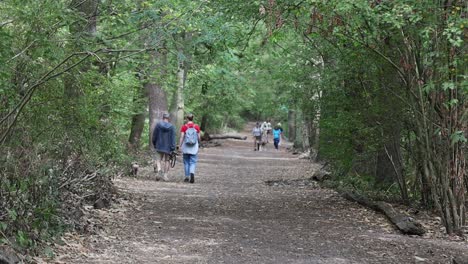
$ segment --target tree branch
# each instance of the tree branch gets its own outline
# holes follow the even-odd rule
[[[30,100],[33,94],[38,87],[43,84],[50,80],[59,76],[66,72],[67,72],[74,68],[80,64],[92,55],[92,53],[86,52],[80,52],[78,53],[74,53],[70,55],[64,60],[53,68],[53,69],[49,71],[42,77],[32,86],[28,90],[21,100],[19,104],[10,111],[0,122],[0,124],[4,123],[9,117],[13,116],[13,119],[0,139],[0,144],[3,144],[11,130],[25,106]],[[86,56],[77,62],[68,67],[62,71],[55,74],[51,75],[54,71],[60,67],[72,58],[78,55],[83,55],[81,54],[86,54]]]

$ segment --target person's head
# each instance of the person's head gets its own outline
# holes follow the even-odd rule
[[[256,122],[256,127],[259,127],[260,126],[259,122]]]
[[[170,119],[170,114],[168,113],[163,113],[162,117],[164,121],[169,121]]]
[[[194,116],[192,115],[194,114],[190,113],[189,114],[188,113],[186,117],[188,121],[193,121]]]

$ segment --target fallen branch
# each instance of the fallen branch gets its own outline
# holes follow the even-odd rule
[[[230,134],[211,135],[210,135],[207,133],[205,133],[203,137],[203,140],[210,141],[210,140],[221,139],[231,139],[246,140],[247,138],[247,136],[242,136]]]
[[[410,216],[396,212],[390,204],[381,201],[375,202],[355,193],[347,192],[340,194],[346,199],[350,201],[356,202],[364,206],[384,214],[402,233],[410,235],[418,235],[420,236],[426,233],[426,231],[422,225]]]

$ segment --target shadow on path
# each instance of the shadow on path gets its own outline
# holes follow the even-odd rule
[[[403,236],[393,229],[383,217],[343,199],[333,191],[314,186],[268,186],[264,182],[270,180],[307,178],[317,165],[301,160],[283,150],[275,151],[271,145],[263,152],[253,152],[250,138],[246,141],[224,140],[221,147],[203,149],[200,153],[200,160],[195,184],[182,183],[182,164],[178,163],[176,167],[170,174],[170,182],[157,182],[152,179],[152,168],[145,168],[149,177],[116,179],[115,183],[128,199],[127,203],[116,204],[110,209],[100,211],[104,227],[97,234],[82,238],[81,254],[72,251],[56,259],[68,263],[369,263],[413,263],[424,258],[425,263],[449,263],[451,255],[466,249],[466,244],[445,242],[436,240]]]

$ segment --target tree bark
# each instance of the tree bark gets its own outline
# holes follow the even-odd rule
[[[303,151],[308,151],[310,148],[310,134],[311,124],[310,119],[305,112],[304,114],[303,112],[302,125],[302,147]]]
[[[288,112],[288,140],[293,143],[295,142],[296,138],[296,113],[295,109],[289,109]]]
[[[201,131],[205,131],[206,133],[206,128],[208,120],[208,114],[205,112],[203,112],[203,115],[202,115],[200,127]],[[208,91],[208,84],[205,82],[202,86],[201,93],[203,99],[206,95]]]
[[[155,51],[151,52],[152,64],[151,70],[148,72],[156,72],[156,76],[151,75],[149,81],[144,86],[147,91],[149,99],[149,144],[151,150],[152,148],[152,137],[154,128],[157,123],[162,120],[162,114],[168,112],[168,106],[166,93],[163,87],[163,80],[165,76],[166,72],[167,60],[167,51],[163,42],[162,48],[158,49]]]
[[[140,146],[142,133],[144,129],[146,115],[147,109],[147,101],[148,96],[145,89],[144,89],[143,85],[139,85],[136,89],[133,102],[134,106],[134,111],[135,113],[132,118],[131,128],[130,132],[129,141],[129,149],[132,151],[137,151]]]
[[[191,50],[189,46],[192,38],[192,34],[184,32],[180,34],[180,42],[181,44],[178,48],[178,64],[177,77],[178,83],[176,92],[173,97],[171,108],[172,121],[176,128],[178,132],[184,123],[184,113],[185,109],[184,92],[188,74],[190,67],[191,54]],[[179,136],[179,133],[176,134]]]

